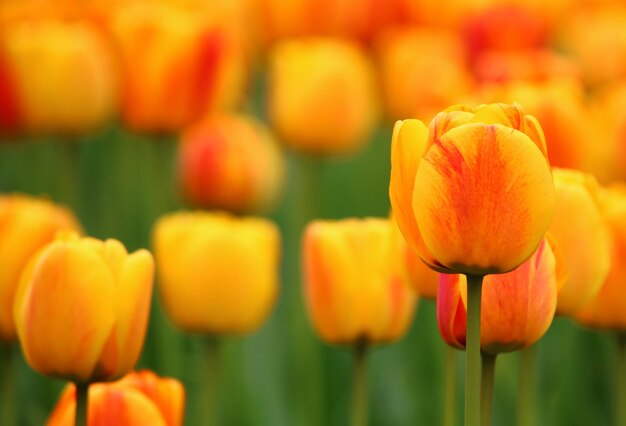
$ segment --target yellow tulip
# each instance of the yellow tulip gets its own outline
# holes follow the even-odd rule
[[[562,315],[572,315],[575,311],[588,302],[597,294],[605,280],[610,269],[611,249],[611,240],[607,225],[601,213],[597,198],[599,188],[594,176],[572,170],[560,169],[553,169],[556,192],[556,206],[555,215],[549,231],[559,244],[567,264],[568,278],[564,287],[559,291],[558,298],[557,312]]]
[[[314,221],[307,226],[304,236],[303,255],[306,299],[309,313],[313,327],[322,339],[330,343],[345,344],[392,342],[399,339],[406,333],[414,312],[417,298],[406,281],[402,255],[405,242],[393,236],[395,225],[391,221],[382,219],[349,219],[335,222],[325,221]]]
[[[278,229],[272,222],[259,218],[239,218],[219,213],[193,212],[183,212],[165,216],[156,223],[153,232],[153,241],[157,263],[159,291],[166,313],[175,325],[184,331],[204,333],[246,333],[254,331],[265,321],[275,302],[278,293],[280,237]]]
[[[151,254],[143,249],[129,255],[123,245],[117,240],[100,241],[92,238],[81,238],[72,234],[63,234],[42,249],[32,258],[22,274],[14,305],[14,316],[23,352],[29,365],[39,373],[80,383],[111,380],[123,376],[135,366],[143,345],[150,307],[154,266]]]
[[[169,378],[162,378],[147,370],[136,372],[131,372],[118,381],[110,383],[100,383],[90,386],[88,408],[89,418],[88,425],[93,426],[101,425],[132,426],[139,425],[162,426],[179,426],[183,425],[184,409],[184,389],[181,383],[177,380]],[[76,398],[76,386],[71,384],[66,387],[45,426],[73,426],[75,422]]]
[[[13,306],[21,273],[31,256],[35,254],[38,250],[53,240],[57,232],[63,230],[71,230],[80,232],[81,227],[73,213],[68,209],[43,199],[22,195],[10,195],[0,196],[0,340],[10,341],[16,339],[16,328],[13,316]]]
[[[73,135],[94,130],[106,124],[116,111],[118,96],[118,71],[112,44],[98,27],[87,22],[39,18],[10,21],[3,30],[1,38],[2,52],[11,82],[15,86],[11,91],[19,109],[19,116],[13,126],[31,133],[59,133]]]
[[[373,67],[365,53],[355,44],[344,41],[320,38],[310,38],[285,41],[275,46],[270,53],[268,107],[270,121],[281,139],[289,146],[300,151],[317,154],[334,154],[356,151],[366,143],[373,129],[377,116],[378,106],[376,96],[375,77]]]
[[[434,117],[428,129],[420,120],[404,120],[396,123],[392,139],[390,195],[394,215],[406,240],[430,267],[441,272],[480,275],[510,272],[531,256],[540,243],[552,220],[555,206],[555,190],[547,157],[544,137],[538,122],[531,116],[525,115],[520,105],[488,104],[473,109],[461,106],[452,107]]]

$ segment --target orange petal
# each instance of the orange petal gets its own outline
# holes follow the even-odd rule
[[[413,208],[425,244],[432,255],[445,267],[471,275],[480,275],[510,271],[529,258],[538,246],[552,219],[555,201],[554,187],[550,170],[541,152],[524,133],[500,125],[468,124],[450,130],[431,147],[418,167],[413,197]]]

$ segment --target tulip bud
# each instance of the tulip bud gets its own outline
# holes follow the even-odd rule
[[[22,274],[14,305],[14,316],[23,352],[29,365],[42,374],[79,383],[113,380],[129,372],[135,365],[142,349],[150,308],[153,274],[153,258],[145,249],[129,254],[118,240],[101,241],[91,238],[82,238],[69,234],[62,234],[32,257]]]
[[[245,116],[231,115],[214,115],[190,127],[182,134],[179,146],[179,181],[185,199],[192,204],[205,207],[218,208],[241,212],[265,210],[276,202],[281,192],[285,167],[283,157],[276,142],[263,124]]]
[[[194,2],[188,5],[172,2],[154,4],[138,2],[115,11],[112,26],[121,47],[123,62],[124,84],[122,111],[124,122],[134,130],[157,132],[173,132],[200,119],[206,112],[216,109],[232,108],[239,103],[243,95],[246,76],[246,55],[243,43],[234,28],[224,24],[232,22],[233,17],[223,16]]]
[[[362,341],[369,344],[391,342],[399,339],[406,333],[414,312],[417,298],[406,283],[401,254],[404,247],[403,241],[393,237],[395,224],[383,219],[349,219],[335,222],[315,221],[309,224],[305,231],[303,245],[304,282],[307,305],[313,327],[322,339],[329,343],[342,344],[355,344]]]
[[[270,56],[268,105],[270,121],[281,139],[289,146],[300,151],[317,154],[335,154],[356,151],[366,143],[373,129],[376,120],[378,107],[377,103],[374,70],[367,56],[354,44],[337,40],[312,38],[286,41],[275,46]]]
[[[9,77],[4,79],[0,74],[0,90],[9,92],[9,99],[0,103],[18,104],[8,109],[14,117],[8,116],[10,130],[20,129],[32,133],[58,133],[74,135],[92,131],[105,125],[117,108],[118,76],[111,43],[97,27],[86,22],[44,19],[11,20],[3,29],[1,40],[3,47],[4,61],[0,60],[0,68],[7,67],[6,71],[0,73]],[[16,87],[7,87],[13,83]]]
[[[29,259],[40,249],[53,240],[55,235],[58,231],[67,230],[80,232],[81,227],[73,213],[69,209],[54,204],[46,200],[28,196],[15,194],[11,195],[0,196],[0,324],[0,340],[11,341],[16,339],[16,327],[13,315],[13,306],[21,273],[27,264]]]
[[[154,226],[153,239],[159,276],[158,283],[161,297],[166,313],[175,325],[185,331],[209,334],[218,333],[249,333],[260,327],[269,314],[275,302],[278,290],[280,236],[277,226],[268,220],[257,218],[237,218],[222,213],[182,212],[162,217]]]
[[[167,378],[161,378],[147,370],[137,372],[131,372],[119,381],[110,383],[99,383],[90,386],[88,398],[88,425],[94,426],[103,424],[121,426],[149,425],[153,426],[182,426],[184,414],[184,388],[178,380]],[[76,385],[70,384],[65,389],[47,422],[45,426],[74,426],[76,406]]]
[[[608,225],[612,239],[611,250],[611,265],[608,275],[596,297],[577,311],[575,317],[577,321],[586,326],[599,329],[622,331],[626,329],[626,300],[623,282],[626,275],[626,186],[616,186],[602,191],[599,198],[602,213]]]
[[[510,273],[485,276],[483,284],[481,310],[481,350],[492,355],[518,350],[531,345],[541,338],[550,326],[555,312],[559,282],[563,278],[558,276],[557,260],[549,243],[545,239],[531,258]],[[461,349],[465,348],[466,338],[467,302],[467,279],[462,275],[440,274],[439,291],[437,299],[437,319],[442,338],[450,345]]]
[[[390,196],[394,215],[406,240],[430,267],[441,272],[480,275],[509,272],[529,258],[539,245],[552,220],[555,202],[554,185],[547,157],[545,142],[540,126],[534,117],[525,115],[520,105],[488,104],[473,109],[457,105],[437,115],[428,128],[418,120],[404,120],[396,123],[392,139]]]
[[[593,176],[572,170],[560,169],[553,169],[556,193],[556,205],[555,216],[549,231],[559,244],[567,264],[568,278],[564,287],[559,291],[558,298],[557,312],[562,315],[573,315],[575,311],[595,297],[605,280],[610,269],[611,243],[609,231],[600,211],[597,198],[599,190],[598,184]]]

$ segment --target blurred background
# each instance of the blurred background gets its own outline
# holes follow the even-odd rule
[[[279,225],[282,237],[280,294],[271,315],[258,331],[244,336],[223,336],[219,351],[218,425],[345,425],[348,421],[351,384],[351,350],[322,343],[310,326],[301,289],[301,235],[304,225],[315,218],[386,217],[390,209],[388,196],[391,131],[395,120],[415,117],[427,122],[439,111],[454,103],[517,102],[538,118],[545,131],[551,164],[592,172],[603,184],[626,178],[626,7],[621,1],[525,0],[438,1],[426,0],[288,0],[32,1],[4,0],[0,2],[0,191],[41,195],[72,208],[89,236],[120,239],[129,250],[152,248],[151,229],[159,216],[182,209],[222,210],[268,217]],[[583,329],[568,318],[557,318],[538,346],[538,425],[600,425],[613,423],[614,335]],[[397,343],[375,347],[368,359],[370,419],[372,425],[442,424],[444,344],[438,334],[434,301],[421,300],[408,334]],[[182,380],[187,390],[187,424],[198,424],[196,400],[200,382],[195,366],[201,363],[200,337],[179,331],[168,321],[155,291],[148,334],[139,366]],[[15,344],[14,358],[19,425],[43,425],[64,383],[39,376],[28,368]],[[515,418],[519,376],[519,354],[498,357],[494,424],[511,424]],[[462,421],[463,354],[458,352],[457,423]],[[214,151],[202,144],[215,141]]]

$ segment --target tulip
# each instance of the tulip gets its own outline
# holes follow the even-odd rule
[[[2,264],[0,268],[0,330],[0,340],[9,341],[16,339],[16,325],[13,316],[13,306],[21,272],[25,267],[32,255],[54,239],[55,235],[58,231],[67,230],[80,232],[81,228],[75,216],[69,209],[55,204],[45,199],[18,194],[0,196],[0,257]]]
[[[572,170],[560,169],[553,169],[556,192],[556,207],[555,216],[550,229],[550,233],[558,243],[565,257],[568,276],[565,286],[560,290],[558,296],[557,313],[564,315],[573,315],[575,311],[590,301],[599,291],[609,272],[611,255],[611,243],[609,231],[600,211],[597,198],[599,190],[598,184],[593,176]]]
[[[284,160],[275,140],[263,124],[243,115],[214,115],[186,129],[181,137],[179,145],[179,181],[185,199],[192,204],[201,206],[219,208],[240,212],[263,210],[275,204],[281,192],[285,169]]]
[[[9,116],[2,119],[10,122],[0,125],[8,127],[31,133],[56,133],[75,135],[99,129],[110,120],[117,107],[118,79],[115,57],[111,43],[99,28],[87,22],[39,18],[35,19],[12,20],[6,23],[0,38],[4,57],[0,62],[0,75],[0,91],[8,93],[8,99],[1,102],[9,111]]]
[[[116,9],[111,17],[111,27],[121,47],[124,81],[122,111],[124,122],[134,130],[154,132],[173,132],[200,119],[208,111],[232,108],[239,104],[243,95],[246,78],[246,48],[235,26],[229,26],[224,23],[236,22],[236,18],[222,13],[198,2],[191,2],[187,5],[175,2],[167,2],[156,4],[139,2]]]
[[[355,348],[353,403],[353,425],[367,425],[367,400],[365,388],[365,358],[367,347],[373,344],[392,342],[402,337],[406,332],[414,312],[417,299],[405,279],[405,273],[401,255],[406,248],[402,239],[397,237],[396,226],[390,219],[348,219],[334,222],[326,221],[312,221],[305,229],[303,245],[304,291],[310,318],[314,329],[325,342],[336,344],[351,344]]]
[[[275,46],[271,53],[268,74],[268,111],[271,124],[285,144],[299,151],[316,154],[337,154],[355,151],[364,146],[372,131],[376,120],[378,107],[377,103],[374,70],[365,53],[355,45],[346,41],[318,38],[285,41]]]
[[[511,271],[531,256],[538,246],[551,222],[555,203],[554,186],[546,154],[545,141],[540,126],[534,117],[525,115],[520,105],[490,104],[471,109],[459,106],[452,107],[436,116],[428,128],[419,120],[406,120],[395,123],[392,145],[390,196],[393,210],[399,226],[407,241],[430,267],[442,272],[467,274],[474,276]]]
[[[16,79],[6,63],[6,60],[0,52],[0,136],[9,135],[17,132],[23,119],[19,104],[15,80]]]
[[[417,28],[394,28],[383,33],[377,38],[376,49],[380,70],[385,107],[389,118],[394,120],[410,116],[428,117],[432,118],[437,112],[465,94],[469,93],[471,80],[465,65],[466,60],[465,49],[459,36],[451,31]]]
[[[100,241],[92,238],[80,238],[74,234],[62,234],[32,257],[22,274],[14,303],[14,316],[18,334],[27,363],[39,373],[53,377],[70,380],[82,385],[96,381],[108,381],[124,375],[134,367],[142,348],[147,324],[152,290],[153,268],[152,256],[145,249],[129,254],[121,243],[115,240]]]
[[[254,331],[264,322],[275,302],[278,289],[278,270],[280,239],[279,231],[272,222],[258,218],[238,218],[219,213],[183,212],[162,217],[154,226],[153,239],[159,277],[158,283],[161,298],[166,312],[174,324],[182,330],[210,334],[236,333],[240,334]]]
[[[513,271],[503,274],[485,276],[482,299],[481,322],[481,351],[492,355],[519,350],[531,345],[541,338],[550,326],[555,312],[557,300],[557,291],[565,277],[557,262],[563,260],[556,256],[550,244],[544,239],[533,256]],[[463,275],[441,274],[437,302],[437,317],[440,333],[446,343],[460,349],[465,349],[466,337],[465,330],[467,306],[467,297],[466,280]]]
[[[161,378],[147,370],[137,372],[131,372],[119,381],[105,384],[93,384],[89,390],[89,425],[109,425],[124,426],[145,425],[182,426],[184,413],[184,389],[181,383],[177,380],[169,378]],[[74,416],[76,404],[76,389],[74,385],[68,385],[62,394],[54,410],[47,421],[46,426],[69,426],[74,424]]]

